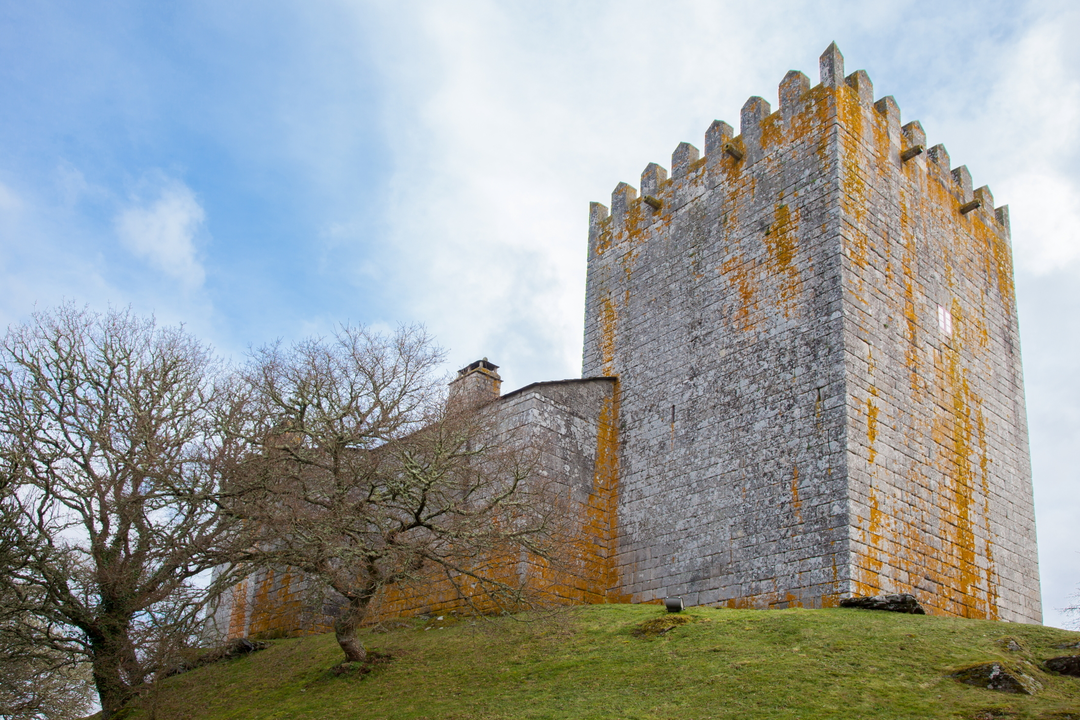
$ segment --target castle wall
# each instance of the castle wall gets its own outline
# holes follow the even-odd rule
[[[502,425],[511,433],[523,433],[527,443],[540,450],[539,480],[553,495],[561,515],[557,520],[564,541],[562,551],[552,564],[530,560],[524,571],[533,587],[560,601],[597,603],[627,600],[619,592],[615,562],[617,519],[619,398],[617,384],[613,378],[588,379],[537,383],[505,396],[498,407]]]
[[[927,140],[918,122],[901,127],[900,111],[890,97],[875,104],[869,78],[861,71],[842,81],[842,69],[835,81],[839,122],[844,289],[844,338],[848,391],[848,480],[851,496],[852,592],[862,595],[911,591],[933,613],[1040,623],[1041,615],[1032,490],[1007,209],[996,212],[988,188],[974,190],[966,167],[953,169],[942,145],[918,153]]]
[[[524,584],[530,597],[543,602],[603,602],[617,600],[614,566],[615,511],[617,474],[617,407],[616,382],[608,378],[536,383],[501,398],[492,405],[504,442],[522,443],[527,452],[537,452],[537,473],[529,493],[543,492],[550,507],[552,526],[560,540],[560,552],[550,559],[524,555],[489,557],[486,573],[513,585]],[[228,591],[209,620],[212,632],[225,637],[271,637],[328,632],[341,600],[331,591],[323,591],[301,572],[287,568],[270,568],[257,571]],[[378,594],[369,612],[368,623],[416,615],[452,612],[469,608],[469,599],[482,610],[491,605],[481,594],[471,594],[467,578],[453,584],[440,567],[428,567],[421,582],[390,586]]]
[[[590,227],[583,375],[615,375],[620,381],[619,565],[623,590],[637,602],[677,594],[691,604],[716,603],[762,607],[829,606],[849,587],[845,434],[845,401],[841,254],[836,238],[840,214],[837,117],[831,91],[810,88],[804,75],[793,72],[784,82],[781,111],[771,115],[766,101],[753,97],[742,110],[742,135],[732,140],[730,127],[717,121],[708,131],[703,160],[692,146],[681,144],[672,157],[673,176],[651,164],[641,178],[642,197],[623,183],[613,192],[611,212],[594,203]]]
[[[302,573],[290,568],[265,568],[259,570],[225,592],[207,619],[208,632],[215,637],[233,638],[246,637],[276,637],[325,632],[332,630],[332,618],[337,608],[337,599],[331,594],[315,592],[313,584]]]
[[[744,607],[829,607],[848,596],[910,591],[933,613],[1039,623],[1041,615],[1031,478],[1007,208],[995,209],[988,188],[973,189],[966,167],[953,169],[943,146],[928,149],[919,123],[903,125],[891,96],[874,102],[872,83],[862,70],[844,77],[843,58],[833,44],[821,58],[819,85],[793,70],[780,83],[778,111],[756,96],[742,107],[739,137],[726,123],[714,122],[705,135],[705,154],[685,142],[671,156],[671,174],[654,163],[644,169],[638,190],[620,182],[608,208],[593,202],[590,212],[583,379],[532,384],[491,404],[507,437],[522,439],[539,453],[538,482],[557,502],[552,520],[566,544],[553,561],[523,554],[492,558],[492,570],[550,600],[573,602],[643,602],[678,594],[688,603]],[[264,571],[239,584],[215,617],[231,636],[326,629],[331,612],[296,572]],[[370,619],[456,610],[466,604],[454,584],[435,571],[426,582],[383,592]],[[462,370],[451,398],[498,397],[499,377],[486,358]]]

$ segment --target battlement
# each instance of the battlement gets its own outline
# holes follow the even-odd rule
[[[953,198],[956,212],[965,215],[974,212],[1008,229],[1008,206],[995,208],[991,191],[985,186],[974,190],[966,165],[953,169],[944,144],[927,149],[925,132],[918,120],[901,125],[900,109],[892,95],[875,100],[872,81],[863,69],[844,76],[844,58],[834,42],[819,58],[819,84],[813,87],[804,72],[790,70],[778,86],[779,109],[773,111],[768,101],[755,95],[747,100],[740,113],[740,135],[733,135],[732,125],[716,119],[705,132],[703,157],[696,146],[682,141],[673,152],[670,163],[671,173],[656,163],[648,163],[639,180],[640,191],[621,181],[611,193],[610,208],[594,202],[590,216],[590,241],[603,233],[630,230],[658,215],[669,214],[699,195],[701,190],[710,189],[756,163],[782,152],[782,146],[803,141],[812,129],[827,130],[833,125],[845,132],[860,133],[867,129],[889,137],[890,163],[897,173],[908,171],[909,164],[941,184]]]

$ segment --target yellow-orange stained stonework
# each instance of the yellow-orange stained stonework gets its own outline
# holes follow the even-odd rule
[[[873,309],[869,313],[852,313],[852,333],[858,336],[886,335],[879,344],[878,373],[871,364],[866,367],[866,386],[855,389],[868,405],[865,417],[851,416],[856,425],[864,421],[868,441],[866,503],[856,503],[854,522],[860,529],[855,555],[857,593],[914,592],[932,612],[970,617],[1000,618],[994,520],[991,484],[988,426],[982,395],[974,386],[992,373],[1012,375],[1006,394],[1023,401],[1018,360],[1006,357],[1007,344],[1017,342],[1007,225],[997,218],[987,189],[972,193],[965,169],[952,173],[943,149],[898,163],[898,154],[912,145],[900,130],[897,113],[873,111],[843,87],[838,98],[846,130],[840,145],[845,186],[844,209],[858,220],[870,213],[895,212],[901,221],[893,226],[847,226],[845,262],[852,304]],[[1023,443],[1018,461],[1027,465],[1025,419],[1012,414],[994,419],[998,428],[1020,425],[1011,444]],[[886,467],[876,461],[874,444],[879,432],[897,449]],[[876,376],[883,370],[890,376],[884,391],[896,395],[881,402],[884,413],[878,417]],[[1034,606],[1033,591],[1037,591],[1037,567],[1029,555],[1028,607]],[[958,209],[978,194],[984,206],[964,215]],[[1029,516],[1019,529],[1033,545],[1033,526]],[[952,322],[950,328],[938,327],[941,312]],[[1021,495],[1021,510],[1030,514],[1030,501]],[[988,328],[992,322],[1003,331],[995,339]],[[899,332],[880,332],[891,321]],[[864,193],[870,185],[877,189],[872,198]],[[919,274],[919,265],[937,272]]]
[[[965,168],[952,169],[943,147],[911,149],[926,142],[918,123],[902,126],[892,98],[875,99],[868,74],[833,75],[844,62],[834,46],[822,58],[822,83],[815,86],[794,70],[781,84],[779,111],[755,97],[743,107],[741,135],[717,122],[707,132],[705,158],[681,144],[672,157],[672,178],[654,164],[641,177],[643,200],[624,182],[613,193],[610,217],[594,204],[591,215],[584,374],[617,374],[622,388],[620,547],[623,582],[635,601],[670,593],[732,606],[831,605],[844,595],[912,591],[934,613],[1039,621],[1038,576],[1007,216],[984,187],[973,191]],[[611,298],[618,298],[617,323],[609,322]],[[939,330],[939,305],[951,326]]]
[[[617,534],[618,464],[618,385],[613,379],[541,383],[501,398],[499,411],[504,414],[507,430],[525,424],[525,431],[535,434],[536,445],[549,448],[540,465],[561,470],[567,461],[578,461],[585,473],[554,479],[552,490],[565,493],[566,524],[560,531],[566,539],[550,559],[522,554],[511,548],[497,549],[470,568],[478,574],[524,590],[522,597],[541,604],[560,603],[624,602],[629,599],[619,592],[614,550]],[[316,586],[296,572],[267,570],[252,576],[236,587],[217,618],[218,629],[229,637],[270,637],[325,632],[332,628],[335,598],[314,592]],[[426,614],[504,610],[506,605],[496,603],[477,582],[464,577],[450,575],[437,566],[428,566],[415,581],[388,586],[379,593],[366,619],[370,624],[397,617]],[[553,431],[552,417],[559,423],[572,416],[586,447],[572,448],[565,438],[546,436]],[[574,402],[585,396],[588,402]]]

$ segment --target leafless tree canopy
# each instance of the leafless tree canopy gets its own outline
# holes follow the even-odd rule
[[[178,328],[161,328],[124,310],[98,314],[67,305],[9,330],[0,349],[0,472],[4,533],[22,554],[13,565],[6,590],[31,612],[29,624],[54,652],[78,651],[88,658],[106,718],[115,712],[160,664],[162,650],[186,637],[204,593],[192,584],[197,575],[220,563],[230,529],[215,510],[221,469],[235,464],[237,449],[223,430],[230,418],[220,367],[205,347]]]
[[[260,541],[246,561],[296,568],[321,581],[345,599],[334,632],[348,660],[362,660],[366,654],[355,633],[378,593],[388,586],[418,579],[426,568],[444,568],[449,579],[488,594],[520,599],[516,584],[493,570],[498,558],[523,550],[547,554],[547,522],[538,482],[529,482],[535,470],[536,450],[501,433],[489,408],[465,405],[446,410],[442,387],[433,374],[442,357],[419,328],[406,328],[389,337],[347,326],[330,339],[307,341],[287,348],[278,344],[255,353],[244,375],[250,397],[248,436],[258,449],[235,479],[233,512],[261,531]]]
[[[63,635],[43,622],[34,614],[21,606],[20,598],[6,591],[0,601],[3,606],[0,621],[0,717],[4,720],[72,720],[85,716],[90,709],[91,684],[87,666],[79,661],[78,653],[65,647]]]

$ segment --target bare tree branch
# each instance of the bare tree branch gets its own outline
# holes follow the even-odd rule
[[[420,581],[430,569],[442,568],[465,602],[480,596],[507,606],[524,601],[523,586],[508,568],[524,553],[552,555],[551,511],[536,474],[537,450],[501,431],[492,408],[462,404],[447,410],[440,383],[433,376],[442,356],[420,328],[403,328],[389,337],[358,328],[343,327],[333,338],[306,341],[287,348],[277,344],[256,352],[244,373],[252,403],[247,424],[249,440],[260,451],[248,459],[231,485],[234,501],[229,510],[259,532],[259,541],[244,558],[245,562],[299,570],[344,598],[333,628],[348,662],[366,657],[356,633],[379,593],[388,586]]]

